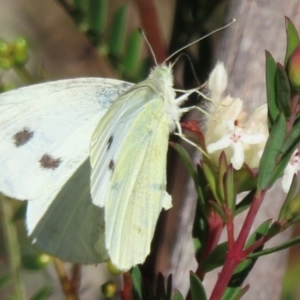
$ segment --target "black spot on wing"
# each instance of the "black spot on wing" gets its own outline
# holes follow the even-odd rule
[[[58,168],[61,163],[62,162],[60,158],[55,158],[48,154],[44,154],[40,160],[39,161],[42,168],[46,169],[50,169],[54,170],[54,169]]]
[[[15,145],[17,147],[19,147],[25,144],[31,139],[32,139],[33,135],[34,135],[34,131],[30,131],[30,129],[26,127],[22,130],[18,132],[12,137]]]
[[[109,168],[112,172],[114,170],[115,166],[115,164],[113,160],[111,160],[109,164]]]
[[[107,152],[109,150],[113,141],[113,135],[111,135],[107,143]]]

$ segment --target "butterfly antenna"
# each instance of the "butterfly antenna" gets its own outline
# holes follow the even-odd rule
[[[197,77],[193,63],[190,56],[189,55],[185,53],[181,53],[175,60],[172,64],[172,68],[173,68],[180,58],[183,56],[187,59],[190,67],[193,74],[194,78],[196,81],[199,87],[200,85],[200,84]]]
[[[139,30],[147,44],[153,58],[155,65],[158,66],[157,60],[153,50],[144,32],[140,27]]]
[[[227,23],[223,26],[213,31],[198,39],[188,44],[176,51],[168,57],[165,61],[169,60],[171,58],[178,53],[192,45],[213,34],[228,27],[236,21],[236,19],[233,19]]]

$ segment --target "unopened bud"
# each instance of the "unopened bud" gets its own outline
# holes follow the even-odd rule
[[[293,52],[290,57],[288,62],[287,69],[288,75],[290,82],[292,88],[297,91],[300,91],[300,45],[298,45]]]

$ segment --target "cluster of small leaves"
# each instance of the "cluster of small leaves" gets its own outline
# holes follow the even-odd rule
[[[132,288],[132,300],[184,300],[184,298],[180,292],[178,291],[173,292],[172,276],[170,274],[166,281],[163,275],[159,274],[156,280],[156,285],[155,289],[148,283],[144,280],[140,271],[138,267],[136,267],[131,270]],[[205,300],[206,296],[205,291],[201,282],[195,274],[191,272],[190,275],[190,283],[191,287],[190,294],[190,300]]]
[[[125,4],[117,8],[109,23],[107,19],[109,13],[108,6],[108,0],[73,0],[72,4],[65,0],[58,0],[70,15],[79,27],[85,34],[96,48],[99,54],[108,58],[113,67],[119,74],[122,78],[133,82],[137,82],[145,78],[149,67],[149,60],[141,61],[141,52],[143,44],[143,37],[137,29],[130,32],[127,29],[129,5]]]

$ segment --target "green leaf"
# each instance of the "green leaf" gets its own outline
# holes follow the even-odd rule
[[[274,59],[271,54],[267,51],[266,52],[266,87],[267,91],[268,111],[268,117],[270,125],[272,125],[278,117],[279,111],[276,101],[275,88],[275,83],[276,73],[277,67]]]
[[[7,275],[3,275],[5,276],[1,276],[0,279],[0,289],[1,289],[11,281],[11,277]]]
[[[291,186],[284,202],[281,208],[279,215],[278,220],[281,221],[286,218],[287,215],[289,210],[289,207],[292,201],[296,191],[297,185],[297,176],[294,176]]]
[[[259,190],[263,190],[269,187],[270,182],[271,178],[276,166],[276,161],[281,149],[283,144],[286,131],[286,120],[283,114],[280,113],[271,129],[271,131],[264,150],[262,157],[260,161],[258,177],[257,182],[257,186]]]
[[[227,167],[228,167],[226,156],[224,151],[222,151],[220,156],[219,159],[219,170],[218,174],[219,176],[218,181],[219,193],[221,198],[224,199],[225,199],[225,190],[224,182],[224,177],[227,171]]]
[[[195,250],[195,256],[197,260],[197,262],[200,258],[208,236],[208,226],[204,211],[201,206],[200,201],[197,202],[196,212],[193,225],[193,229],[192,233],[194,246]]]
[[[30,299],[31,300],[43,300],[48,299],[50,295],[51,295],[53,291],[53,287],[48,286],[44,286],[46,287],[43,287],[36,292]]]
[[[222,203],[221,198],[218,191],[218,187],[213,169],[204,161],[202,161],[202,169],[203,171],[207,182],[215,199],[218,203]]]
[[[184,300],[184,298],[180,292],[176,290],[174,293],[173,300]]]
[[[202,283],[199,278],[195,274],[191,272],[190,275],[190,284],[191,300],[206,300],[207,298],[204,287],[203,287]]]
[[[235,212],[235,216],[246,210],[249,207],[253,200],[253,198],[256,192],[256,189],[251,191],[243,198],[243,200],[239,202],[236,206]]]
[[[238,194],[242,192],[243,192],[255,189],[257,185],[257,173],[254,173],[253,170],[246,165],[239,170],[235,170],[234,174],[235,186],[237,193]]]
[[[88,15],[88,21],[89,27],[92,31],[93,32],[98,35],[103,34],[106,25],[107,7],[107,0],[89,0]]]
[[[225,293],[222,297],[222,300],[237,300],[241,299],[244,294],[248,291],[250,286],[248,285],[242,288],[239,287],[235,288],[228,288]]]
[[[227,206],[231,211],[233,215],[235,211],[236,195],[234,179],[234,171],[232,165],[230,165],[229,167],[228,165],[227,171],[224,177],[225,194],[226,204],[227,202]]]
[[[214,249],[207,257],[204,261],[201,267],[202,271],[206,273],[207,273],[223,265],[225,261],[226,255],[226,253],[228,249],[228,242],[223,242],[216,246]]]
[[[139,31],[140,30],[134,30],[129,37],[126,48],[125,56],[123,62],[124,71],[127,76],[134,76],[134,75],[138,70],[138,66],[140,62],[140,56],[143,43],[143,38]]]
[[[133,288],[133,299],[138,300],[143,300],[143,285],[142,276],[139,267],[133,267],[131,271],[131,276]]]
[[[300,236],[297,237],[290,240],[279,245],[274,247],[265,249],[261,251],[259,251],[249,255],[249,258],[254,259],[252,258],[256,258],[273,253],[289,248],[292,246],[300,243]]]
[[[291,115],[291,92],[289,80],[285,70],[283,66],[279,63],[277,63],[276,82],[276,100],[280,111],[283,112],[287,120]]]
[[[297,119],[294,124],[292,130],[290,134],[287,138],[282,147],[281,152],[282,154],[286,154],[291,148],[296,149],[300,141],[300,119]]]
[[[127,6],[123,4],[117,11],[113,18],[111,25],[111,30],[109,44],[109,54],[116,56],[120,56],[122,52],[125,39],[126,26],[127,10]]]
[[[197,194],[198,198],[200,199],[203,204],[204,202],[204,198],[202,193],[202,189],[200,187],[198,183],[198,177],[197,173],[194,168],[193,163],[189,154],[182,146],[176,143],[170,143],[172,147],[176,150],[187,169],[189,174],[191,177],[193,179]]]
[[[284,64],[286,66],[289,59],[292,53],[295,49],[299,43],[299,37],[296,29],[294,25],[288,17],[285,17],[285,23],[287,38],[287,46]]]
[[[281,177],[284,171],[290,160],[290,159],[297,147],[297,145],[293,145],[281,158],[280,162],[277,164],[275,169],[272,175],[272,177],[270,181],[270,186],[272,186],[279,177]]]

